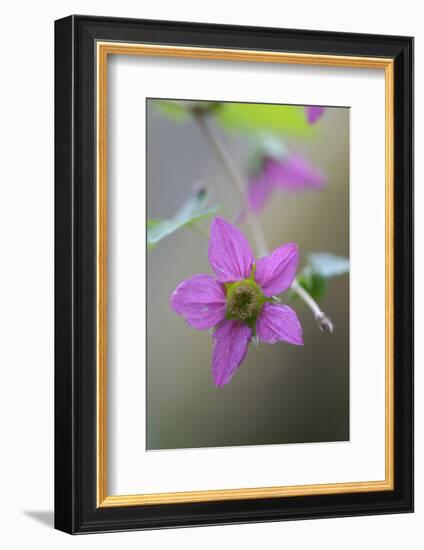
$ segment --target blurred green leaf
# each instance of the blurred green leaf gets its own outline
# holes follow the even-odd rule
[[[308,264],[299,273],[297,277],[298,283],[318,302],[322,300],[328,290],[329,280],[332,277],[342,275],[349,272],[349,261],[347,258],[334,255],[326,252],[314,253],[308,255]],[[290,299],[295,299],[297,295],[294,291],[290,291]]]
[[[216,119],[224,127],[238,131],[245,132],[249,132],[257,130],[266,130],[276,133],[286,133],[294,135],[303,136],[313,135],[315,132],[315,128],[307,123],[303,107],[299,106],[260,104],[236,103],[224,103],[221,108],[216,113]]]
[[[217,100],[213,102],[209,101],[176,100],[161,100],[153,100],[153,103],[160,112],[168,118],[178,122],[182,122],[186,121],[196,113],[199,114],[211,114],[215,113],[221,109],[223,104]]]
[[[327,278],[344,274],[349,272],[349,262],[348,258],[343,257],[324,252],[320,253],[313,253],[308,256],[309,264],[313,272]]]
[[[156,244],[179,229],[183,227],[191,226],[204,219],[215,214],[218,208],[216,207],[207,208],[209,197],[208,192],[204,189],[200,189],[186,201],[172,218],[163,220],[157,219],[150,219],[147,223],[147,243],[149,249],[153,248]]]
[[[319,274],[308,271],[310,270],[306,270],[299,275],[297,279],[299,283],[316,301],[320,301],[324,296],[327,290],[328,286],[327,279]]]
[[[186,102],[177,101],[169,100],[153,100],[153,103],[157,110],[167,117],[175,121],[180,122],[189,119],[191,115],[189,110],[188,110]]]

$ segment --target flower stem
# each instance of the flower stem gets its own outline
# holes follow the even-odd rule
[[[257,251],[260,257],[267,255],[268,249],[264,233],[260,224],[256,217],[253,213],[249,204],[243,180],[237,171],[231,159],[206,115],[202,112],[198,112],[194,111],[195,117],[208,142],[225,172],[227,176],[239,193],[242,201],[246,210],[246,218],[256,243],[257,247]]]
[[[256,243],[257,251],[260,258],[270,253],[263,230],[247,199],[247,195],[244,183],[232,160],[210,122],[206,112],[193,109],[192,111],[195,119],[198,123],[204,135],[226,175],[239,193],[246,212],[246,219]],[[321,331],[333,332],[333,325],[330,319],[321,310],[318,305],[309,293],[295,279],[290,288],[300,297],[313,313]]]
[[[333,325],[331,321],[319,307],[319,306],[312,297],[299,283],[296,278],[292,284],[291,288],[304,302],[310,309],[314,315],[315,318],[321,331],[324,331],[332,333],[334,329]]]

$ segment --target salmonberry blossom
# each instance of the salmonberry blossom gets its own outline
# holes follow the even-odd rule
[[[247,355],[249,343],[253,340],[273,344],[280,340],[296,345],[303,345],[302,327],[293,309],[276,301],[274,296],[289,289],[295,277],[298,263],[298,249],[295,243],[284,244],[265,257],[255,260],[250,246],[245,236],[234,226],[218,216],[212,221],[208,253],[209,262],[215,275],[205,274],[198,274],[182,282],[171,295],[170,303],[173,310],[185,319],[190,326],[199,330],[213,329],[212,376],[216,386],[220,387],[228,383]]]
[[[314,124],[317,120],[321,118],[324,113],[325,109],[325,107],[315,106],[307,106],[305,107],[306,117],[309,124]]]
[[[248,193],[248,197],[251,208],[255,211],[262,210],[274,189],[289,191],[300,191],[308,188],[313,189],[320,189],[326,184],[326,177],[321,171],[311,165],[308,161],[298,154],[293,154],[279,158],[275,158],[264,156],[262,160],[260,170],[251,176],[249,180]]]

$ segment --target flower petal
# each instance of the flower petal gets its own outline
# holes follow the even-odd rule
[[[286,290],[291,286],[296,274],[298,262],[298,246],[294,243],[288,243],[274,250],[270,255],[260,259],[256,263],[255,280],[260,286],[265,296],[270,297]]]
[[[314,124],[323,114],[325,110],[325,108],[324,107],[316,106],[307,106],[305,107],[306,117],[309,124]]]
[[[219,328],[214,332],[213,337],[214,342],[212,356],[212,375],[216,386],[221,387],[229,382],[233,375],[244,359],[247,353],[249,342],[252,335],[252,331],[246,324],[233,320],[228,320],[223,322]]]
[[[323,187],[326,181],[325,175],[320,171],[314,167],[305,159],[299,155],[293,155],[281,161],[273,159],[267,159],[265,167],[264,175],[271,185],[285,190],[294,191],[298,191],[307,188],[313,188],[318,189]]]
[[[266,343],[273,344],[279,341],[284,341],[296,345],[303,345],[303,333],[301,325],[294,310],[288,306],[279,304],[272,304],[267,302],[263,306],[257,320],[256,327],[257,334],[260,340]]]
[[[258,177],[254,178],[249,181],[248,190],[248,199],[252,210],[256,212],[262,209],[265,205],[269,197],[272,190],[272,185],[269,179],[265,175],[261,175]]]
[[[220,282],[234,282],[249,277],[250,275],[254,259],[249,243],[243,234],[235,227],[221,218],[215,217],[212,223],[208,254],[210,264],[217,277]]]
[[[199,274],[182,282],[171,295],[170,304],[172,309],[186,320],[188,324],[194,328],[201,330],[212,328],[225,318],[226,306],[226,299],[225,292],[222,286],[213,276],[206,274]]]

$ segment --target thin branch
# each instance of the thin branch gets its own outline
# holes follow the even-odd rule
[[[332,333],[334,329],[332,322],[320,308],[316,301],[312,297],[299,283],[296,278],[292,284],[291,289],[298,294],[298,295],[310,309],[312,311],[321,331],[324,331]]]
[[[247,194],[243,180],[236,169],[231,158],[228,154],[220,139],[217,135],[207,116],[204,111],[200,111],[193,109],[194,118],[198,123],[203,133],[230,181],[238,191],[246,212],[246,218],[256,243],[257,251],[260,257],[266,256],[269,252],[264,232],[247,199]],[[291,287],[311,310],[319,326],[320,330],[329,332],[333,332],[333,325],[330,319],[321,310],[318,305],[309,293],[295,279]]]
[[[227,176],[239,193],[246,210],[246,220],[253,234],[257,247],[259,256],[265,256],[268,252],[268,248],[263,230],[256,217],[252,212],[247,196],[243,180],[238,173],[231,159],[217,135],[207,116],[202,112],[201,113],[194,111],[195,117],[206,138],[209,143],[222,167],[225,171]]]

